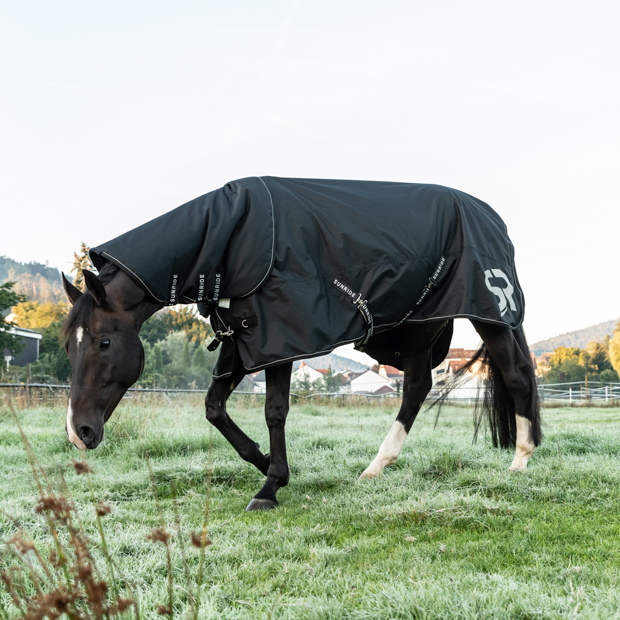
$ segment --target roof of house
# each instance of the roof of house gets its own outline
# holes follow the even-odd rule
[[[472,358],[476,354],[477,350],[467,350],[463,348],[450,348],[447,355],[445,360],[459,360],[463,359],[468,360]]]

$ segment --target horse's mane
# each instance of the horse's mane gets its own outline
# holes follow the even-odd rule
[[[61,329],[61,338],[66,339],[71,332],[78,327],[90,328],[92,326],[95,304],[95,300],[87,289],[76,301],[73,305]],[[120,270],[119,267],[110,262],[106,263],[99,272],[97,277],[104,285],[108,284],[117,274]]]

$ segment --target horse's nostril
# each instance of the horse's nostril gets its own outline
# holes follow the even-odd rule
[[[89,427],[85,426],[80,429],[79,435],[82,440],[87,447],[90,447],[95,440],[95,433],[93,429]]]

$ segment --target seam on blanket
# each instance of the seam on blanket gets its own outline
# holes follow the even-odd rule
[[[365,336],[365,330],[362,334],[356,338],[335,343],[332,348],[317,352],[310,355],[306,354],[303,354],[281,359],[254,367],[248,369],[244,364],[244,369],[249,372],[253,372],[259,370],[275,365],[281,364],[287,361],[294,361],[319,356],[323,354],[329,353],[339,346],[356,342]],[[213,378],[220,379],[226,378],[232,374],[232,372],[217,376],[213,375]]]
[[[109,258],[112,262],[131,274],[138,280],[141,282],[144,287],[155,300],[161,303],[167,303],[167,300],[162,300],[155,296],[154,294],[142,279],[129,268],[120,261],[110,255],[106,251],[101,251],[101,253]]]
[[[288,361],[295,361],[304,359],[308,359],[332,352],[337,347],[359,341],[363,335],[356,338],[338,342],[331,348],[310,354],[303,354],[281,359],[249,368],[243,366],[245,370],[249,373],[261,370],[271,366],[278,365]],[[474,319],[482,322],[498,324],[512,330],[516,329],[523,323],[523,313],[519,323],[513,327],[503,321],[499,321],[492,319],[485,319],[474,315],[462,314],[443,317],[436,317],[425,319],[406,321],[407,322],[423,323],[432,322],[449,319],[460,318]],[[224,379],[233,374],[231,372],[220,375],[213,375],[214,380]],[[375,327],[376,330],[382,327],[389,327],[395,324],[388,324]]]
[[[239,298],[246,297],[250,295],[260,288],[271,272],[274,264],[275,256],[275,224],[274,205],[272,196],[267,186],[261,177],[255,177],[259,179],[264,186],[270,199],[272,223],[272,246],[270,263],[266,273],[259,283],[249,292],[239,296]]]

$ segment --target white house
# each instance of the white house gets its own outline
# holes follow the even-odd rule
[[[380,375],[372,370],[369,370],[351,380],[351,393],[368,393],[372,394],[385,393],[392,393],[396,391],[395,389],[391,387],[391,381],[386,377]]]
[[[299,368],[292,372],[291,377],[291,382],[298,381],[306,380],[307,379],[312,383],[323,378],[323,376],[329,371],[326,369],[320,369],[318,370],[308,366],[303,360],[300,364]]]
[[[476,352],[475,350],[454,349],[450,349],[446,358],[441,364],[432,371],[433,389],[440,390],[452,381],[454,374],[470,361]],[[465,374],[465,376],[456,388],[451,391],[448,397],[450,399],[475,399],[482,384],[482,379],[478,374],[479,364],[475,364],[473,368]]]

